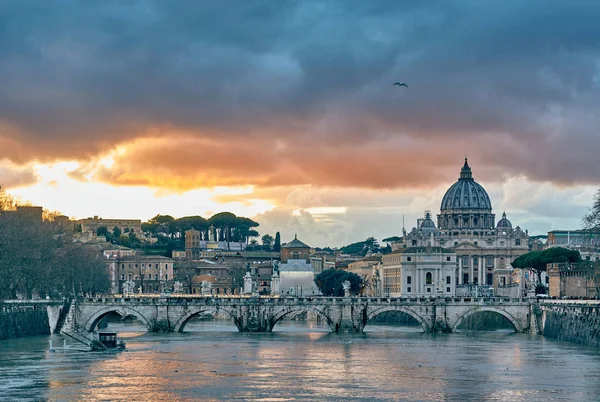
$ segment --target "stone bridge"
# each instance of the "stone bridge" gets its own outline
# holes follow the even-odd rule
[[[424,332],[453,332],[464,319],[476,313],[489,311],[502,315],[511,323],[516,332],[529,332],[531,327],[537,332],[532,306],[536,303],[528,299],[496,298],[385,298],[363,297],[223,297],[172,296],[166,297],[146,295],[131,297],[117,297],[113,296],[76,299],[70,310],[70,315],[65,324],[65,329],[74,324],[89,331],[95,330],[100,320],[108,314],[114,312],[124,317],[135,316],[145,324],[149,331],[183,331],[189,320],[200,314],[225,315],[231,317],[240,332],[270,332],[279,320],[305,312],[313,313],[322,318],[333,332],[361,332],[370,320],[382,313],[391,311],[405,313],[419,322]]]

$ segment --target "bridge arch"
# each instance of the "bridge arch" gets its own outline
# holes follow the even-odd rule
[[[324,319],[331,331],[336,327],[333,321],[328,315],[328,314],[320,309],[316,308],[312,306],[302,305],[297,306],[291,306],[281,310],[274,314],[272,318],[271,325],[271,331],[279,321],[287,316],[291,314],[299,314],[310,311],[315,313],[319,316]]]
[[[523,332],[523,328],[515,318],[505,310],[493,307],[487,306],[483,306],[470,309],[458,317],[457,321],[452,327],[451,331],[455,332],[462,322],[468,317],[474,314],[482,312],[494,312],[501,315],[507,319],[512,325],[516,333],[517,332]]]
[[[367,313],[367,322],[372,319],[376,316],[383,313],[392,311],[404,313],[410,316],[416,320],[421,326],[424,332],[431,332],[431,328],[427,323],[420,315],[408,308],[401,306],[385,306],[383,307],[375,308]]]
[[[185,327],[190,320],[194,317],[200,314],[204,313],[214,315],[221,312],[227,313],[234,321],[234,325],[238,326],[237,317],[234,310],[226,307],[212,307],[202,306],[188,311],[179,318],[173,327],[174,332],[183,332]]]
[[[148,330],[152,329],[151,328],[151,324],[148,318],[146,317],[137,310],[130,307],[124,306],[117,307],[107,307],[99,310],[92,314],[90,318],[86,320],[83,326],[87,332],[92,332],[97,327],[99,323],[106,315],[110,313],[115,312],[123,317],[129,316],[133,315],[142,321],[145,325]]]

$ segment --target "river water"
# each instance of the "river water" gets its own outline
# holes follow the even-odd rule
[[[504,332],[469,332],[433,335],[421,333],[420,328],[380,326],[368,326],[364,334],[332,334],[327,327],[307,322],[288,321],[278,324],[273,334],[239,333],[230,321],[191,322],[184,333],[145,333],[140,326],[110,325],[128,342],[125,352],[48,352],[50,338],[57,345],[62,345],[62,337],[56,335],[0,341],[0,401],[71,401],[122,400],[131,401],[252,400],[273,401],[306,400],[508,401],[600,401],[600,350],[534,336]]]

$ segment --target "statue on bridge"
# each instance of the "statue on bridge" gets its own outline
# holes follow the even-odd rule
[[[122,290],[123,296],[127,297],[128,296],[131,294],[133,294],[135,289],[135,284],[133,281],[129,280],[125,282],[124,282],[122,286]]]
[[[201,292],[203,296],[208,296],[212,295],[212,282],[208,281],[202,281],[201,284]]]
[[[349,297],[350,295],[350,291],[351,285],[350,281],[346,280],[342,283],[342,284],[344,291],[344,297]]]

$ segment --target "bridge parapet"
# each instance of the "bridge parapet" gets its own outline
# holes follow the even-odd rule
[[[270,332],[279,320],[309,311],[322,317],[334,332],[361,332],[369,320],[384,312],[395,311],[410,315],[418,321],[426,332],[452,331],[469,315],[483,311],[492,311],[505,316],[515,327],[516,331],[524,331],[529,328],[528,317],[531,300],[527,299],[495,298],[407,298],[363,297],[329,297],[317,296],[295,297],[212,297],[189,295],[138,295],[126,297],[114,295],[78,298],[76,312],[77,320],[89,330],[93,330],[101,318],[112,311],[122,315],[135,315],[147,324],[149,330],[181,331],[192,317],[199,314],[224,314],[232,317],[239,330],[245,332]]]

